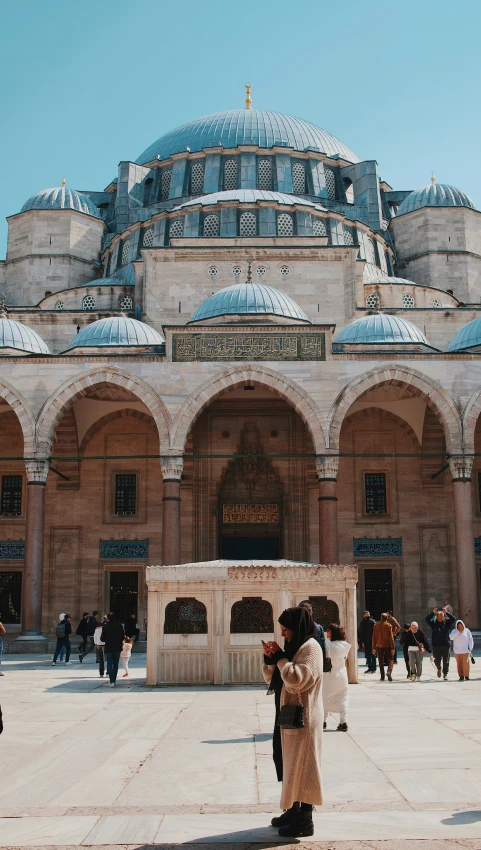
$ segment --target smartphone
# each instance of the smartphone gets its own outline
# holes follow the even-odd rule
[[[262,644],[265,648],[267,645],[267,643],[262,640],[261,641]]]

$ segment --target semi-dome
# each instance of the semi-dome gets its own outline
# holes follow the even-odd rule
[[[244,204],[255,204],[259,202],[274,202],[278,204],[291,206],[296,205],[308,206],[321,211],[327,211],[326,207],[312,202],[304,198],[299,197],[280,192],[254,189],[236,189],[220,191],[197,197],[182,204],[173,209],[176,210],[186,207],[199,205],[204,206],[211,206],[220,203],[236,202]]]
[[[98,320],[81,329],[71,342],[66,350],[98,348],[148,348],[164,346],[165,342],[163,336],[154,329],[142,322],[125,316],[116,316]]]
[[[308,318],[299,306],[287,295],[272,287],[259,283],[248,281],[227,287],[215,293],[205,300],[194,313],[190,321],[192,323],[229,315],[271,316],[303,322],[309,322]]]
[[[412,323],[400,317],[381,313],[374,313],[362,317],[349,324],[339,332],[333,341],[333,345],[385,345],[389,344],[412,345],[420,345],[432,348],[423,333]]]
[[[30,354],[50,354],[49,348],[42,338],[33,330],[20,322],[10,319],[4,315],[0,317],[0,353],[4,353],[2,349],[8,349]]]
[[[298,152],[313,148],[330,156],[339,156],[352,163],[359,162],[359,158],[342,142],[326,130],[322,129],[307,121],[288,115],[267,110],[251,109],[240,109],[211,114],[179,126],[161,137],[148,147],[135,162],[142,164],[147,163],[158,158],[162,160],[182,151],[198,152],[211,147],[235,148],[241,145],[254,145],[264,148],[276,146],[291,147]]]
[[[481,317],[477,317],[462,328],[455,334],[448,347],[447,352],[453,352],[464,351],[481,347]]]
[[[445,207],[460,206],[474,209],[475,205],[469,196],[457,188],[447,184],[432,182],[427,185],[410,193],[402,202],[397,211],[396,217],[426,207]]]
[[[99,210],[89,197],[73,189],[63,186],[59,187],[46,189],[31,197],[21,208],[21,213],[29,210],[68,209],[79,211],[97,217],[101,217]]]

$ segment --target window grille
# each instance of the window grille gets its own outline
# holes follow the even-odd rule
[[[308,600],[311,604],[313,609],[313,618],[317,623],[321,624],[323,628],[332,623],[340,623],[340,617],[338,605],[334,601],[322,596],[309,596]]]
[[[127,239],[124,243],[122,248],[121,261],[122,266],[126,265],[128,263],[129,255],[129,240]]]
[[[442,305],[438,299],[434,299],[432,303],[432,307],[435,308],[441,308]]]
[[[380,296],[376,293],[372,293],[367,296],[366,301],[366,307],[372,309],[378,309],[380,306]]]
[[[119,298],[119,302],[120,310],[125,311],[131,311],[133,308],[133,301],[131,296],[127,295],[120,295]]]
[[[151,247],[153,244],[154,237],[154,233],[153,228],[147,228],[144,232],[142,242],[142,247]]]
[[[325,168],[325,178],[328,198],[331,200],[336,200],[336,187],[335,172],[330,168]]]
[[[224,164],[224,190],[232,190],[238,188],[238,176],[237,159],[227,159]]]
[[[327,232],[325,224],[322,220],[318,218],[313,218],[313,236],[326,236]]]
[[[273,612],[271,604],[260,597],[243,597],[242,600],[235,602],[232,607],[231,612],[230,633],[271,633],[274,631]]]
[[[214,266],[209,268],[208,273],[211,277],[213,277],[217,276],[218,272],[218,271],[217,267]]]
[[[8,572],[0,571],[0,601],[1,617],[3,624],[20,624],[21,620],[21,601],[22,579],[22,572],[18,571]]]
[[[232,270],[232,274],[237,277],[238,277],[242,274],[242,270],[241,267],[237,266],[235,266]]]
[[[22,501],[22,476],[2,476],[2,482],[1,505],[1,512],[3,516],[17,516],[21,515]]]
[[[304,164],[298,162],[292,163],[292,178],[293,192],[297,194],[306,194],[306,185],[305,168]]]
[[[171,182],[172,174],[172,169],[166,169],[162,171],[161,184],[161,201],[165,201],[169,198]]]
[[[354,240],[352,232],[347,228],[343,228],[344,242],[345,245],[352,245],[354,244]]]
[[[270,159],[260,159],[258,163],[258,185],[260,190],[264,190],[268,191],[272,190],[273,186],[272,177],[272,164]]]
[[[287,266],[283,266],[280,268],[280,272],[281,276],[286,277],[289,275],[290,271],[289,267]]]
[[[115,515],[136,515],[137,476],[134,474],[116,474],[115,495]]]
[[[280,213],[277,218],[277,230],[278,236],[294,236],[294,227],[293,220],[292,216],[286,213]]]
[[[204,162],[194,162],[191,167],[190,184],[190,194],[194,195],[198,194],[202,194],[203,190],[204,178]]]
[[[263,277],[264,276],[266,272],[266,268],[262,266],[261,266],[256,269],[256,273],[259,277]]]
[[[55,305],[55,310],[60,311],[62,311],[64,308],[64,302],[62,301],[57,301]]]
[[[83,298],[82,303],[82,309],[85,311],[91,311],[95,309],[95,300],[93,296],[91,295],[87,295]]]
[[[187,598],[179,598],[167,604],[165,612],[164,634],[208,634],[206,605],[194,598],[185,597]]]
[[[413,308],[415,305],[414,297],[411,295],[407,294],[402,296],[402,306],[405,308]]]
[[[243,212],[240,217],[240,236],[256,236],[256,217],[254,213],[250,212]]]
[[[184,222],[182,218],[177,218],[170,223],[169,230],[169,237],[171,238],[182,237],[184,232]]]
[[[203,231],[205,237],[217,237],[219,234],[219,220],[218,216],[214,214],[211,214],[205,217]]]
[[[365,495],[366,513],[372,515],[387,514],[386,484],[386,473],[381,473],[371,474],[367,473],[365,476]]]

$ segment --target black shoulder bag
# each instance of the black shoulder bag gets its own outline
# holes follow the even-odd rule
[[[278,726],[285,729],[295,729],[304,728],[304,709],[299,688],[297,692],[298,700],[298,704],[286,704],[281,707],[277,723]]]

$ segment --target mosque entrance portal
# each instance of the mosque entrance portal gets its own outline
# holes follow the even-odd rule
[[[280,542],[278,536],[223,536],[221,542],[221,558],[229,560],[248,560],[252,559],[256,560],[263,559],[275,560],[280,558]]]

